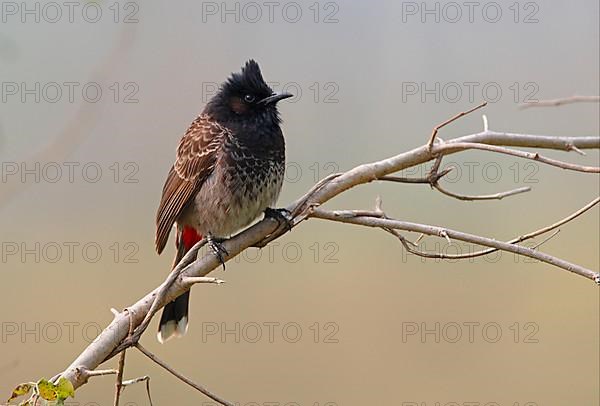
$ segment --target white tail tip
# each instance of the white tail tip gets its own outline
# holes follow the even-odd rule
[[[162,344],[174,337],[180,337],[186,334],[188,326],[188,321],[187,317],[184,317],[177,322],[174,320],[170,320],[166,323],[160,326],[160,330],[158,331],[157,336],[158,341]]]

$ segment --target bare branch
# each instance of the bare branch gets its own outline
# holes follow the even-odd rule
[[[435,189],[448,196],[455,198],[459,200],[467,201],[486,200],[500,200],[504,198],[523,193],[531,191],[531,187],[522,187],[506,191],[493,194],[483,195],[464,195],[451,192],[447,190],[437,183],[434,186]]]
[[[402,244],[408,252],[421,257],[427,258],[446,259],[451,258],[447,254],[441,253],[431,253],[423,251],[417,249],[417,244],[412,242],[406,238],[399,232],[395,229],[383,227],[382,229],[398,238]],[[418,241],[424,234],[423,234],[416,240]]]
[[[486,100],[480,104],[466,111],[458,113],[458,114],[438,125],[434,128],[427,144],[428,149],[431,150],[436,138],[437,134],[440,129],[462,117],[471,113],[487,105]]]
[[[467,259],[485,255],[498,251],[498,248],[491,248],[470,253],[464,254],[456,254],[430,253],[417,250],[418,244],[425,234],[421,233],[415,242],[411,242],[397,232],[395,229],[383,229],[398,237],[408,251],[419,256],[428,258],[445,259]],[[550,225],[542,228],[535,231],[515,238],[506,242],[513,244],[522,242],[556,229],[562,225],[568,223],[584,213],[596,205],[600,202],[600,197],[594,200],[570,215]],[[531,248],[534,249],[540,246],[556,235],[561,230],[556,230],[556,232]],[[411,247],[406,247],[407,243]]]
[[[515,238],[507,242],[511,244],[514,244],[522,242],[556,229],[561,226],[575,219],[596,205],[600,202],[600,198],[597,198],[592,201],[580,209],[568,216],[550,225],[524,235]],[[498,251],[497,247],[487,249],[465,254],[439,254],[441,256],[436,256],[437,254],[429,254],[431,258],[452,259],[463,259],[472,258],[489,254]],[[557,234],[558,230],[548,238],[531,248],[535,248],[541,245]],[[413,244],[415,247],[424,234],[421,234],[419,238]]]
[[[442,171],[426,177],[420,178],[400,177],[388,175],[378,178],[378,180],[384,181],[388,181],[400,183],[423,184],[431,184],[436,182],[443,177],[455,169],[454,167],[448,167]]]
[[[185,383],[192,387],[221,405],[230,406],[235,406],[234,404],[227,401],[212,393],[201,385],[195,383],[188,378],[184,376],[176,371],[163,361],[161,360],[152,353],[142,346],[141,344],[137,343],[135,346],[136,348],[150,359],[160,366]]]
[[[552,149],[556,150],[571,151],[576,150],[573,148],[582,149],[600,149],[600,137],[594,136],[571,137],[553,136],[527,134],[504,132],[500,132],[488,130],[486,131],[456,138],[448,141],[447,144],[458,143],[478,143],[490,145],[498,145],[508,147],[516,147]]]
[[[121,392],[123,385],[123,376],[125,361],[126,350],[123,350],[120,354],[117,372],[115,387],[114,406],[119,406],[119,403]]]
[[[443,155],[440,155],[436,160],[428,175],[431,186],[440,192],[448,196],[464,201],[487,200],[501,200],[503,198],[530,191],[531,187],[523,187],[512,190],[489,195],[464,195],[451,192],[441,186],[439,182],[440,177],[437,175],[443,159]],[[487,119],[484,114],[484,126],[487,130]]]
[[[123,349],[120,354],[117,371],[115,386],[114,406],[119,406],[119,402],[122,391],[123,385],[123,378],[125,363],[126,349]],[[134,329],[131,317],[129,317],[129,335],[131,335]],[[130,315],[131,315],[130,309],[126,309],[123,311]]]
[[[584,206],[580,209],[566,217],[550,225],[543,228],[537,230],[528,234],[523,235],[511,241],[511,243],[518,243],[545,233],[555,229],[573,220],[581,215],[596,205],[600,202],[600,198],[597,197],[589,203]]]
[[[198,283],[210,283],[219,285],[225,283],[225,281],[217,278],[209,277],[183,277],[181,282],[187,285],[192,285]]]
[[[461,137],[441,143],[429,148],[427,144],[383,160],[360,165],[346,172],[333,174],[322,180],[287,208],[291,213],[293,226],[297,225],[313,213],[321,205],[355,186],[362,185],[403,170],[438,158],[437,154],[442,152],[446,155],[465,150],[476,149],[481,145],[509,147],[543,148],[570,151],[577,149],[600,149],[600,137],[559,137],[504,133],[487,131]],[[133,346],[140,347],[138,340],[156,311],[189,289],[189,278],[204,277],[222,264],[214,254],[209,252],[202,256],[197,256],[199,246],[187,254],[161,285],[127,308],[128,312],[120,312],[100,334],[71,364],[62,374],[77,388],[87,382],[87,377],[81,374],[81,370],[92,370],[124,349]],[[532,257],[593,279],[596,274],[584,268],[519,245],[504,243],[492,246],[488,245],[493,240],[432,226],[421,225],[422,229],[415,228],[416,232],[459,240],[469,238],[475,243]],[[222,243],[228,254],[223,257],[226,262],[244,250],[267,240],[273,240],[287,231],[274,218],[266,218]],[[364,217],[335,218],[349,223],[359,218],[373,223],[373,227],[396,229],[398,225],[397,221],[387,219],[375,209],[376,216]],[[136,327],[133,335],[129,336],[130,325]]]
[[[523,187],[499,193],[487,195],[464,195],[451,192],[444,188],[439,184],[439,180],[450,172],[456,168],[452,167],[449,167],[440,172],[438,172],[443,156],[439,156],[436,160],[434,165],[427,176],[422,178],[413,178],[390,176],[384,176],[378,179],[378,180],[402,183],[428,184],[433,188],[446,195],[457,199],[466,201],[485,200],[501,200],[503,198],[530,191],[531,187]]]
[[[136,378],[128,380],[122,382],[123,387],[130,386],[137,383],[142,382],[148,382],[150,379],[150,377],[146,375],[147,376],[143,376]]]
[[[600,283],[600,275],[588,269],[553,256],[525,247],[488,238],[435,226],[383,218],[367,217],[357,217],[337,216],[335,212],[321,209],[314,209],[310,215],[310,217],[377,228],[397,229],[414,232],[445,237],[476,244],[514,253],[520,255],[530,257],[595,281],[596,283]]]
[[[488,151],[515,156],[523,158],[537,161],[563,169],[589,173],[600,173],[600,167],[593,167],[573,164],[545,157],[542,156],[537,153],[533,153],[522,151],[491,145],[463,142],[465,143],[448,143],[441,145],[437,145],[433,147],[433,152],[443,154],[449,151],[455,152],[456,151],[474,149]]]
[[[548,241],[558,235],[560,231],[560,229],[559,229],[555,231],[550,235],[544,239],[540,242],[531,247],[532,249],[536,249],[547,242]]]
[[[81,375],[86,377],[86,378],[98,376],[102,376],[116,374],[118,373],[118,371],[113,369],[101,370],[88,370],[83,368],[78,371]]]
[[[147,376],[143,376],[122,382],[122,384],[123,388],[141,382],[145,382],[146,390],[150,406],[153,406],[150,390],[150,377],[146,375]]]

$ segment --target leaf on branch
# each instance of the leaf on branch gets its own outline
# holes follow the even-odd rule
[[[60,399],[65,399],[69,397],[75,398],[75,391],[73,385],[70,380],[69,380],[61,376],[55,388],[56,395]]]
[[[7,404],[18,397],[28,394],[33,388],[33,394],[30,398],[19,403],[19,406],[31,406],[35,404],[33,398],[38,396],[47,401],[51,401],[53,406],[64,406],[64,400],[70,397],[75,397],[75,392],[74,387],[70,380],[69,380],[61,376],[57,383],[55,384],[43,378],[36,383],[23,383],[17,386],[12,392],[11,397],[7,400]]]
[[[46,400],[56,400],[57,398],[56,390],[56,386],[52,383],[43,378],[36,383],[37,390],[40,396],[41,397]]]
[[[10,397],[7,401],[7,403],[11,402],[11,401],[20,396],[26,395],[31,389],[33,384],[31,383],[23,383],[18,385],[15,389],[14,388]]]

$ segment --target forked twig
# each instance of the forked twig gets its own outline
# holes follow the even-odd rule
[[[172,368],[153,354],[140,344],[136,342],[135,347],[147,357],[179,379],[221,405],[230,406],[235,406],[234,404],[227,401],[200,385],[195,383],[188,378],[178,372]]]

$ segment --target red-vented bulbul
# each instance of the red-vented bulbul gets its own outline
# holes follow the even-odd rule
[[[159,254],[163,251],[172,228],[176,223],[176,254],[173,267],[177,264],[189,249],[204,236],[215,242],[246,226],[276,202],[283,183],[285,164],[285,146],[276,105],[278,101],[293,96],[287,93],[277,94],[265,83],[258,64],[250,59],[239,73],[232,74],[193,122],[179,142],[175,161],[167,176],[156,218],[156,249]],[[158,341],[163,342],[172,337],[182,335],[187,331],[189,295],[189,290],[164,307],[159,326]]]

